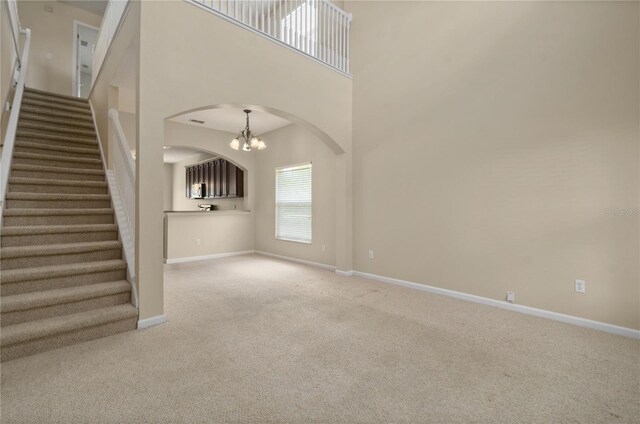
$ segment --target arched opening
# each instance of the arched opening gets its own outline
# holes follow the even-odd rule
[[[281,119],[304,128],[328,146],[335,154],[340,154],[345,152],[344,148],[324,131],[315,125],[303,119],[292,113],[280,110],[272,107],[252,104],[238,104],[216,104],[199,107],[177,113],[168,117],[167,120],[175,120],[181,117],[198,115],[198,112],[209,111],[215,111],[219,109],[226,110],[235,110],[240,111],[247,109],[264,113]]]
[[[336,266],[337,201],[336,194],[338,159],[344,152],[340,145],[315,126],[290,114],[267,107],[243,104],[233,105],[227,104],[195,108],[169,117],[164,122],[164,157],[177,156],[165,162],[165,185],[165,192],[173,195],[169,208],[165,198],[165,262],[169,264],[249,252],[259,252],[322,264],[331,268]],[[276,202],[276,169],[303,163],[311,163],[311,240],[307,243],[298,243],[277,237],[278,213]],[[205,196],[201,199],[188,199],[185,168],[214,159],[220,158],[240,168],[244,174],[244,196],[231,198]],[[229,144],[245,126],[246,116],[242,109],[251,109],[250,126],[266,143],[267,149],[248,152],[233,149]],[[215,209],[199,215],[200,206],[211,203]],[[204,182],[211,184],[211,175],[205,166]],[[206,184],[204,190],[210,194]],[[197,176],[199,184],[202,175]]]

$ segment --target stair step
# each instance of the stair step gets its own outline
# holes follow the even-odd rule
[[[3,221],[5,226],[32,226],[55,225],[69,225],[76,224],[80,225],[93,224],[114,224],[114,210],[110,208],[77,209],[61,208],[48,209],[44,208],[38,209],[18,208],[12,209],[5,209]]]
[[[10,360],[15,358],[61,347],[71,344],[90,340],[124,331],[132,330],[136,328],[138,312],[132,305],[119,305],[100,309],[18,324],[4,327],[0,336],[0,341],[2,361]]]
[[[111,205],[111,199],[110,195],[102,194],[86,194],[40,193],[36,195],[30,193],[10,192],[6,194],[6,209],[16,208],[51,209],[63,208],[76,209],[82,209],[109,208]]]
[[[92,115],[79,114],[42,107],[33,106],[26,104],[21,104],[21,113],[25,113],[36,114],[40,115],[54,118],[58,118],[70,120],[75,120],[81,122],[87,122],[92,123],[93,119]]]
[[[85,225],[55,225],[33,226],[5,226],[0,230],[1,238],[2,247],[53,244],[74,243],[102,241],[118,240],[118,229],[116,224],[87,224]]]
[[[60,139],[56,138],[52,139],[46,136],[37,136],[33,134],[29,134],[27,137],[23,135],[15,139],[17,141],[30,142],[35,143],[46,144],[52,146],[64,147],[81,148],[92,148],[99,149],[99,146],[97,140],[64,139]]]
[[[66,112],[80,115],[91,116],[91,110],[88,104],[85,105],[71,106],[59,103],[52,100],[37,100],[26,97],[22,99],[22,104],[33,107],[37,107],[50,109],[58,111]]]
[[[25,112],[22,109],[19,118],[19,122],[34,122],[50,124],[65,127],[77,128],[94,129],[93,121],[80,120],[72,119],[64,119],[60,117],[55,117]]]
[[[86,181],[105,181],[105,171],[101,169],[91,170],[87,169],[67,168],[55,167],[39,165],[19,164],[13,163],[11,169],[11,176],[19,177],[49,179],[47,178],[62,180],[77,180],[81,178]]]
[[[56,125],[51,125],[43,123],[19,120],[18,125],[19,130],[35,131],[52,132],[56,134],[61,135],[83,136],[91,138],[95,137],[95,131],[91,129],[84,129],[72,128],[64,126]]]
[[[94,137],[85,137],[65,135],[51,134],[47,132],[38,131],[34,130],[30,130],[18,129],[16,132],[17,139],[25,139],[25,141],[33,140],[37,140],[41,141],[45,140],[58,141],[62,141],[66,143],[77,143],[82,144],[97,145],[97,139]]]
[[[36,178],[11,177],[9,180],[9,192],[36,193],[53,193],[76,194],[108,194],[107,186],[106,182],[71,180],[40,179]]]
[[[40,97],[48,99],[52,99],[58,101],[68,101],[73,102],[76,104],[80,104],[84,105],[88,104],[88,100],[84,98],[56,93],[49,92],[33,88],[25,87],[24,94],[25,92],[25,96],[32,97]]]
[[[3,270],[0,276],[0,292],[2,296],[71,287],[126,279],[126,262],[120,259],[115,260],[101,261],[56,265],[30,268],[21,268],[9,270]]]
[[[121,280],[52,290],[48,290],[2,297],[0,306],[1,316],[0,322],[2,327],[37,320],[45,319],[57,316],[71,314],[129,303],[131,302],[131,284],[125,280]]]
[[[14,152],[40,154],[56,154],[60,155],[63,154],[69,157],[81,157],[95,159],[100,159],[100,152],[96,145],[94,148],[61,146],[38,142],[16,141],[14,149]]]
[[[13,156],[13,163],[49,166],[55,166],[65,168],[88,169],[102,169],[102,162],[100,159],[79,157],[73,157],[58,155],[15,152]]]
[[[100,261],[118,259],[122,257],[122,244],[119,240],[108,241],[58,244],[4,247],[0,248],[0,264],[3,271],[21,268],[29,268],[47,266],[58,264],[65,264]]]

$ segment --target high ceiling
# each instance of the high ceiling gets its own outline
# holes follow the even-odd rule
[[[60,0],[63,2],[82,9],[94,14],[101,16],[103,16],[107,6],[109,0]]]
[[[246,116],[242,109],[238,108],[220,108],[216,109],[212,109],[196,111],[170,119],[176,122],[229,132],[235,134],[244,129],[246,121]],[[292,122],[266,112],[254,110],[250,115],[250,119],[251,129],[259,134],[263,134],[285,126]],[[192,119],[204,121],[202,124],[189,121]]]

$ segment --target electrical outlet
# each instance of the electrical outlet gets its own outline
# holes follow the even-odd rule
[[[201,240],[199,237],[197,240],[196,238],[196,243],[197,245],[201,245]]]
[[[324,243],[322,246],[322,252],[326,252],[326,246]]]
[[[575,280],[575,292],[582,293],[586,293],[586,282],[583,280]]]
[[[506,298],[507,302],[511,303],[515,303],[515,292],[511,291],[507,291],[507,296]]]
[[[369,259],[374,259],[374,252],[373,250],[369,250],[368,255]]]

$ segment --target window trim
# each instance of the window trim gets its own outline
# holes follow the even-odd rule
[[[312,162],[306,162],[276,167],[274,171],[274,207],[275,211],[274,230],[274,236],[276,240],[309,245],[313,244],[313,171]],[[277,196],[278,184],[277,186],[278,171],[287,170],[294,170],[308,167],[311,169],[311,200],[310,204],[311,208],[311,212],[309,220],[311,227],[311,238],[309,241],[282,237],[278,237],[278,203]]]

